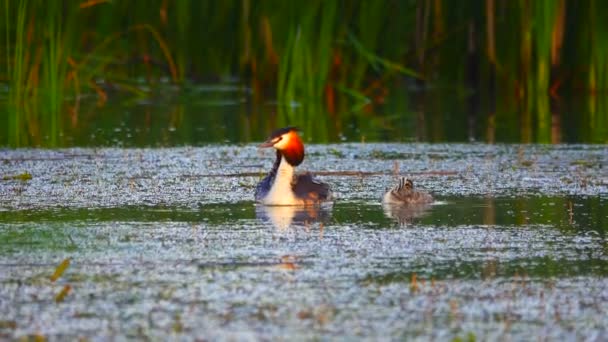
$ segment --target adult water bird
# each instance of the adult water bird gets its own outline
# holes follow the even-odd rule
[[[288,127],[275,130],[268,139],[258,147],[268,148],[273,147],[276,151],[276,159],[271,170],[268,174],[257,186],[255,192],[255,200],[260,203],[266,205],[312,205],[331,200],[331,193],[329,185],[315,180],[309,173],[295,175],[295,168],[300,165],[304,159],[305,154],[304,145],[297,132],[297,128],[293,127]]]

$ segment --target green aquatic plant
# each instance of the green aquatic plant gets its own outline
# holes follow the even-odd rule
[[[233,0],[214,2],[184,0],[175,2],[160,0],[125,2],[71,0],[49,3],[39,0],[5,0],[0,9],[4,24],[0,26],[0,82],[7,84],[8,94],[4,109],[5,139],[11,146],[63,146],[63,132],[82,123],[83,98],[96,97],[98,108],[123,95],[137,101],[154,97],[151,88],[177,84],[182,91],[191,85],[231,80],[252,91],[251,101],[256,106],[277,100],[276,114],[269,118],[265,111],[252,108],[248,123],[259,130],[268,125],[298,124],[316,141],[336,141],[349,122],[387,132],[415,128],[416,140],[463,140],[481,136],[490,142],[507,138],[511,141],[561,142],[564,117],[552,104],[555,99],[582,92],[587,97],[589,141],[606,142],[605,129],[597,128],[608,120],[608,111],[600,95],[608,86],[607,5],[600,1],[546,0],[470,0],[457,4],[446,0],[398,2],[381,0],[300,2]],[[431,96],[419,95],[418,91],[438,91],[456,101],[466,102],[467,109],[455,113]],[[487,127],[465,127],[473,116]],[[450,129],[456,122],[466,133],[453,134]],[[408,101],[403,93],[414,93],[415,101]],[[384,134],[366,135],[379,140]],[[386,104],[407,106],[395,109]]]

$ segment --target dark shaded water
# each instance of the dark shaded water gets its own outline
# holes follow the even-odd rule
[[[380,102],[365,104],[352,103],[351,99],[343,99],[343,106],[331,112],[317,100],[286,104],[254,96],[249,88],[235,84],[186,87],[182,88],[167,86],[152,88],[139,84],[132,84],[144,94],[137,97],[112,92],[108,101],[100,103],[96,94],[82,94],[78,101],[74,99],[67,100],[61,113],[50,113],[44,105],[28,105],[12,108],[8,105],[7,94],[0,91],[0,146],[21,147],[155,147],[198,146],[213,143],[247,143],[261,141],[275,128],[293,125],[301,127],[306,142],[324,143],[337,142],[457,142],[590,143],[608,143],[608,107],[601,98],[585,97],[551,98],[550,112],[542,114],[543,120],[507,95],[491,106],[477,93],[466,93],[452,89],[421,89],[401,84],[393,84]]]
[[[533,336],[543,339],[601,339],[608,334],[608,247],[606,237],[608,218],[608,154],[604,146],[574,145],[395,144],[310,145],[302,169],[318,172],[320,178],[331,184],[337,196],[334,205],[321,208],[259,207],[252,202],[253,188],[273,161],[272,151],[259,151],[253,145],[146,149],[28,149],[3,151],[0,170],[0,337],[11,339],[36,334],[54,339],[95,338],[141,338],[272,339],[290,335],[300,339],[329,338],[434,338],[525,339]],[[384,190],[396,182],[395,171],[413,177],[417,186],[432,193],[438,201],[429,207],[385,207],[379,203]],[[49,279],[59,264],[68,257],[71,266],[54,282]]]

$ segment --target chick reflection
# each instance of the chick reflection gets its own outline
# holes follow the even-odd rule
[[[415,204],[405,204],[383,203],[383,207],[385,215],[389,218],[393,219],[401,226],[406,226],[414,223],[416,219],[424,217],[432,206],[432,205],[427,203]]]
[[[405,226],[412,223],[417,218],[424,216],[434,201],[432,196],[426,192],[415,190],[413,180],[405,177],[401,177],[398,184],[387,191],[383,198],[383,206],[386,216],[395,220],[401,225]]]
[[[331,206],[272,206],[256,205],[256,217],[265,222],[269,222],[276,228],[283,231],[293,225],[304,225],[319,222],[324,222],[328,220],[331,214]]]

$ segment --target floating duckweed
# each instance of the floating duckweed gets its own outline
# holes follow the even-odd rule
[[[467,341],[478,340],[524,340],[532,336],[545,340],[592,340],[607,334],[608,319],[605,314],[608,253],[605,247],[608,186],[605,173],[590,168],[571,166],[578,160],[594,160],[599,166],[608,164],[605,146],[522,146],[520,159],[514,146],[470,144],[371,144],[311,145],[317,156],[305,159],[301,171],[312,171],[333,187],[337,197],[331,208],[260,207],[253,204],[251,188],[269,168],[269,162],[251,145],[232,158],[223,158],[221,151],[233,151],[234,146],[152,149],[87,149],[61,150],[10,150],[2,154],[13,162],[0,164],[0,175],[17,175],[26,169],[36,176],[35,185],[0,181],[0,260],[2,279],[0,290],[0,337],[13,340],[38,334],[51,340],[164,339],[204,337],[210,340],[274,340],[290,336],[297,340],[374,340],[383,339]],[[426,209],[388,210],[380,204],[381,195],[398,180],[393,173],[412,177],[419,188],[431,193],[439,201]],[[519,160],[534,160],[534,167],[522,167]],[[48,279],[53,270],[58,270],[55,284]],[[332,149],[348,157],[339,159],[332,155]],[[70,264],[56,265],[66,259],[79,260]]]

